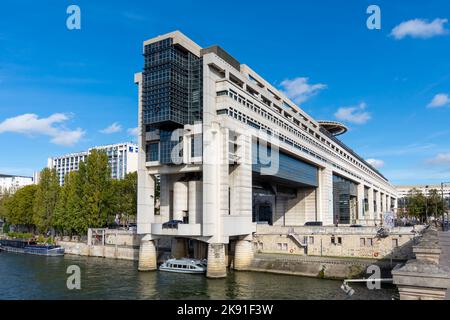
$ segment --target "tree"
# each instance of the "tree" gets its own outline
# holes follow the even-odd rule
[[[137,208],[137,172],[127,174],[123,180],[113,180],[114,202],[114,211],[122,217],[125,221],[129,221],[129,219],[136,216]]]
[[[435,217],[438,217],[442,215],[444,211],[444,205],[442,201],[441,192],[436,189],[431,189],[428,194],[428,200],[427,198],[428,204],[428,209],[429,213]]]
[[[109,221],[113,220],[113,193],[111,179],[111,170],[108,163],[108,157],[105,152],[94,149],[86,159],[85,170],[86,174],[81,174],[81,179],[84,180],[83,191],[82,213],[85,219],[81,228],[82,232],[86,232],[88,227],[103,227],[107,225]],[[84,167],[84,165],[80,165],[80,171],[82,166]]]
[[[2,194],[1,193],[0,200],[0,219],[5,219],[7,214],[7,210],[5,205],[10,198],[10,194],[7,192]]]
[[[408,212],[409,215],[415,217],[419,219],[423,219],[425,215],[426,203],[426,199],[422,192],[421,191],[414,188],[409,192],[409,193],[407,197],[407,203],[406,205]]]
[[[46,168],[41,171],[40,177],[40,181],[36,193],[36,198],[34,202],[34,216],[33,221],[39,232],[46,233],[53,224],[53,218],[54,212],[58,198],[59,190],[60,192],[59,179],[56,170],[51,170]]]
[[[15,194],[8,199],[5,204],[6,212],[6,218],[9,223],[16,225],[25,225],[30,231],[33,226],[33,220],[34,210],[33,210],[35,195],[37,192],[38,187],[35,185],[29,185],[17,190]]]

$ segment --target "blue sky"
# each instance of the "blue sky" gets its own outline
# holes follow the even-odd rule
[[[142,69],[143,59],[141,53],[143,40],[174,30],[180,30],[203,47],[217,44],[299,102],[304,110],[317,119],[339,119],[351,128],[341,139],[366,159],[371,159],[392,182],[398,184],[437,183],[450,180],[450,23],[450,4],[447,0],[414,1],[366,1],[360,0],[324,1],[263,1],[229,1],[225,2],[201,1],[106,1],[58,0],[38,1],[2,0],[0,10],[0,173],[30,175],[46,165],[47,157],[86,149],[94,145],[135,140],[131,129],[137,127],[137,92],[132,75]],[[369,4],[378,4],[381,10],[381,30],[369,30],[366,26],[366,10]],[[71,3],[81,7],[81,30],[66,29],[66,9]]]

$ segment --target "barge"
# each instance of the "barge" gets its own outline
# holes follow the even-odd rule
[[[0,250],[2,251],[16,253],[20,253],[36,255],[47,256],[64,256],[64,250],[61,246],[51,245],[38,245],[35,241],[31,240],[22,240],[16,239],[12,240],[8,239],[0,239]]]

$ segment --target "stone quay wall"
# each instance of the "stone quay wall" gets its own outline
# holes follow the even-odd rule
[[[377,227],[347,227],[343,226],[335,227],[287,227],[263,225],[257,225],[257,231],[253,239],[254,251],[258,253],[284,254],[302,256],[320,256],[354,258],[388,259],[399,260],[406,260],[412,257],[412,249],[415,239],[424,227],[398,227],[390,229],[388,233],[383,237],[377,237]]]
[[[57,244],[64,248],[66,254],[85,256],[98,257],[118,259],[128,260],[132,260],[137,261],[139,256],[139,247],[122,246],[110,245],[89,245],[83,242],[61,241],[57,241]]]

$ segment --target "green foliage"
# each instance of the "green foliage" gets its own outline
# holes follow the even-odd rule
[[[8,233],[10,230],[10,224],[8,223],[4,223],[2,228],[2,232],[4,233]]]
[[[137,208],[137,173],[135,172],[133,173],[127,174],[123,180],[114,180],[113,183],[114,198],[115,204],[115,213],[120,214],[124,221],[128,221],[132,218],[136,216]]]
[[[82,227],[82,231],[86,232],[88,227],[104,227],[111,219],[113,213],[114,205],[111,177],[111,170],[108,164],[108,157],[104,151],[93,150],[86,160],[85,176],[82,177],[85,182],[83,186],[83,193],[82,212],[85,217],[85,223]]]
[[[33,237],[32,233],[27,233],[13,232],[9,232],[7,233],[8,237],[18,239],[29,239]]]
[[[59,181],[56,171],[48,169],[42,170],[39,185],[31,185],[20,189],[12,196],[5,195],[0,201],[0,217],[6,221],[5,225],[24,225],[31,229],[36,228],[38,232],[45,233],[53,228],[60,233],[69,234],[86,234],[88,228],[95,228],[104,227],[114,220],[114,215],[119,214],[126,220],[136,215],[137,207],[137,173],[128,174],[125,179],[116,181],[111,179],[111,172],[108,162],[108,157],[105,152],[93,150],[90,155],[86,158],[86,162],[80,162],[78,171],[69,173],[65,177],[65,183],[63,187],[59,187]],[[44,241],[53,241],[49,238]]]
[[[40,180],[36,193],[35,197],[34,206],[34,212],[33,221],[39,232],[46,233],[53,224],[53,217],[55,208],[58,198],[60,188],[58,176],[55,170],[51,170],[46,168],[41,171]]]
[[[10,224],[21,225],[25,225],[29,227],[33,226],[33,213],[34,199],[37,189],[37,185],[30,185],[24,187],[20,189],[12,196],[8,198],[4,205],[6,213],[5,218]]]
[[[440,192],[436,189],[432,189],[428,191],[428,196],[426,197],[421,191],[414,188],[409,193],[406,200],[406,207],[409,215],[420,219],[425,220],[428,212],[428,216],[434,216],[436,217],[441,216],[444,210],[444,206]]]

